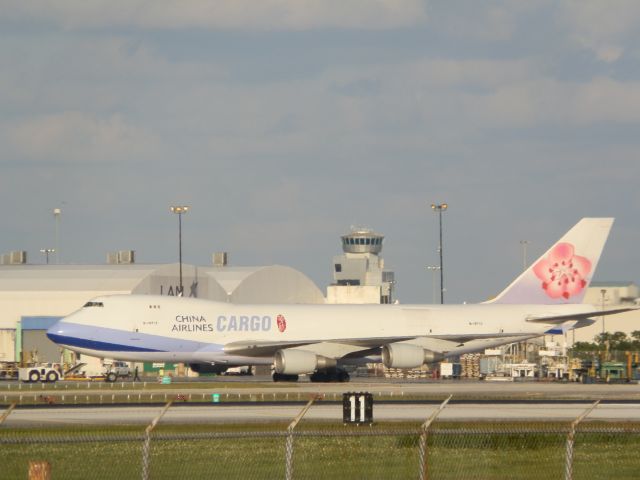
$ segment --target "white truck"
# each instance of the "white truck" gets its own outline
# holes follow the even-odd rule
[[[128,363],[121,361],[112,361],[114,362],[104,364],[104,371],[105,381],[110,382],[115,382],[119,378],[126,378],[131,375],[131,371]]]
[[[98,380],[102,379],[106,382],[114,382],[119,378],[125,378],[130,376],[131,372],[128,363],[121,361],[107,360],[99,364],[89,363],[79,363],[65,372],[65,378]]]

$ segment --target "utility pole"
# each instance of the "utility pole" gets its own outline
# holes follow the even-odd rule
[[[431,207],[433,211],[438,213],[439,221],[439,247],[438,249],[439,253],[440,285],[440,303],[444,305],[444,291],[443,268],[443,240],[442,217],[442,213],[447,210],[449,204],[443,203],[441,204],[432,204]]]

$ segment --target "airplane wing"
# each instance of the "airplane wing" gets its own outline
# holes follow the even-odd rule
[[[316,340],[318,339],[287,342],[253,341],[239,341],[226,344],[224,348],[225,353],[231,355],[237,355],[253,357],[259,357],[273,355],[277,350],[300,347],[310,347],[306,349],[318,354],[334,357],[340,357],[355,352],[377,348],[389,343],[399,342],[414,339],[417,337],[382,337],[378,338],[354,339],[355,338],[346,339],[335,339],[320,341]],[[328,353],[333,350],[336,353]]]
[[[528,322],[540,323],[559,324],[569,321],[575,320],[577,321],[600,316],[611,315],[639,309],[639,307],[628,307],[606,310],[595,310],[591,312],[571,314],[567,315],[549,316],[533,316],[527,319]]]
[[[287,342],[251,341],[232,342],[224,346],[224,350],[227,355],[231,355],[251,357],[261,357],[272,356],[279,350],[300,347],[315,354],[337,359],[345,357],[349,358],[379,354],[381,347],[387,344],[401,342],[414,344],[435,352],[450,352],[464,347],[465,352],[473,345],[489,348],[493,345],[521,341],[537,336],[508,333],[498,335],[494,334],[478,335],[422,336],[398,337],[386,337],[359,339],[355,338],[343,339],[334,339],[322,341],[314,340]]]

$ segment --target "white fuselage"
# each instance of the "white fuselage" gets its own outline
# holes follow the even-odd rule
[[[140,295],[115,295],[97,298],[78,311],[63,319],[48,331],[49,337],[55,342],[75,351],[93,356],[135,361],[194,362],[213,362],[233,364],[271,364],[272,355],[235,353],[234,345],[256,344],[295,345],[308,343],[309,347],[302,347],[320,354],[337,357],[387,343],[421,338],[460,342],[460,338],[493,339],[487,346],[509,343],[515,337],[531,337],[543,335],[551,325],[527,321],[532,317],[580,314],[592,310],[591,306],[579,304],[557,305],[519,305],[497,304],[441,305],[239,305],[188,298]]]

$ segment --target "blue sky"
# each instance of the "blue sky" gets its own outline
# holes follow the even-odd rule
[[[446,201],[450,206],[444,217],[446,296],[449,301],[480,301],[498,293],[522,268],[521,240],[529,240],[529,260],[533,260],[583,216],[613,216],[617,219],[595,278],[602,280],[638,280],[640,269],[639,182],[640,163],[640,3],[633,1],[490,1],[338,0],[102,1],[0,1],[0,199],[4,206],[0,251],[26,249],[33,264],[45,261],[38,249],[52,247],[56,237],[52,208],[61,207],[60,254],[64,263],[103,263],[108,250],[135,249],[139,263],[170,262],[177,258],[177,225],[168,205],[187,204],[193,208],[184,219],[184,259],[190,263],[209,264],[212,251],[227,250],[234,265],[285,264],[305,272],[322,288],[331,281],[331,258],[340,251],[339,237],[353,225],[368,226],[386,235],[383,253],[388,267],[396,270],[398,298],[404,303],[431,301],[431,276],[425,266],[437,263],[437,220],[428,205]]]

